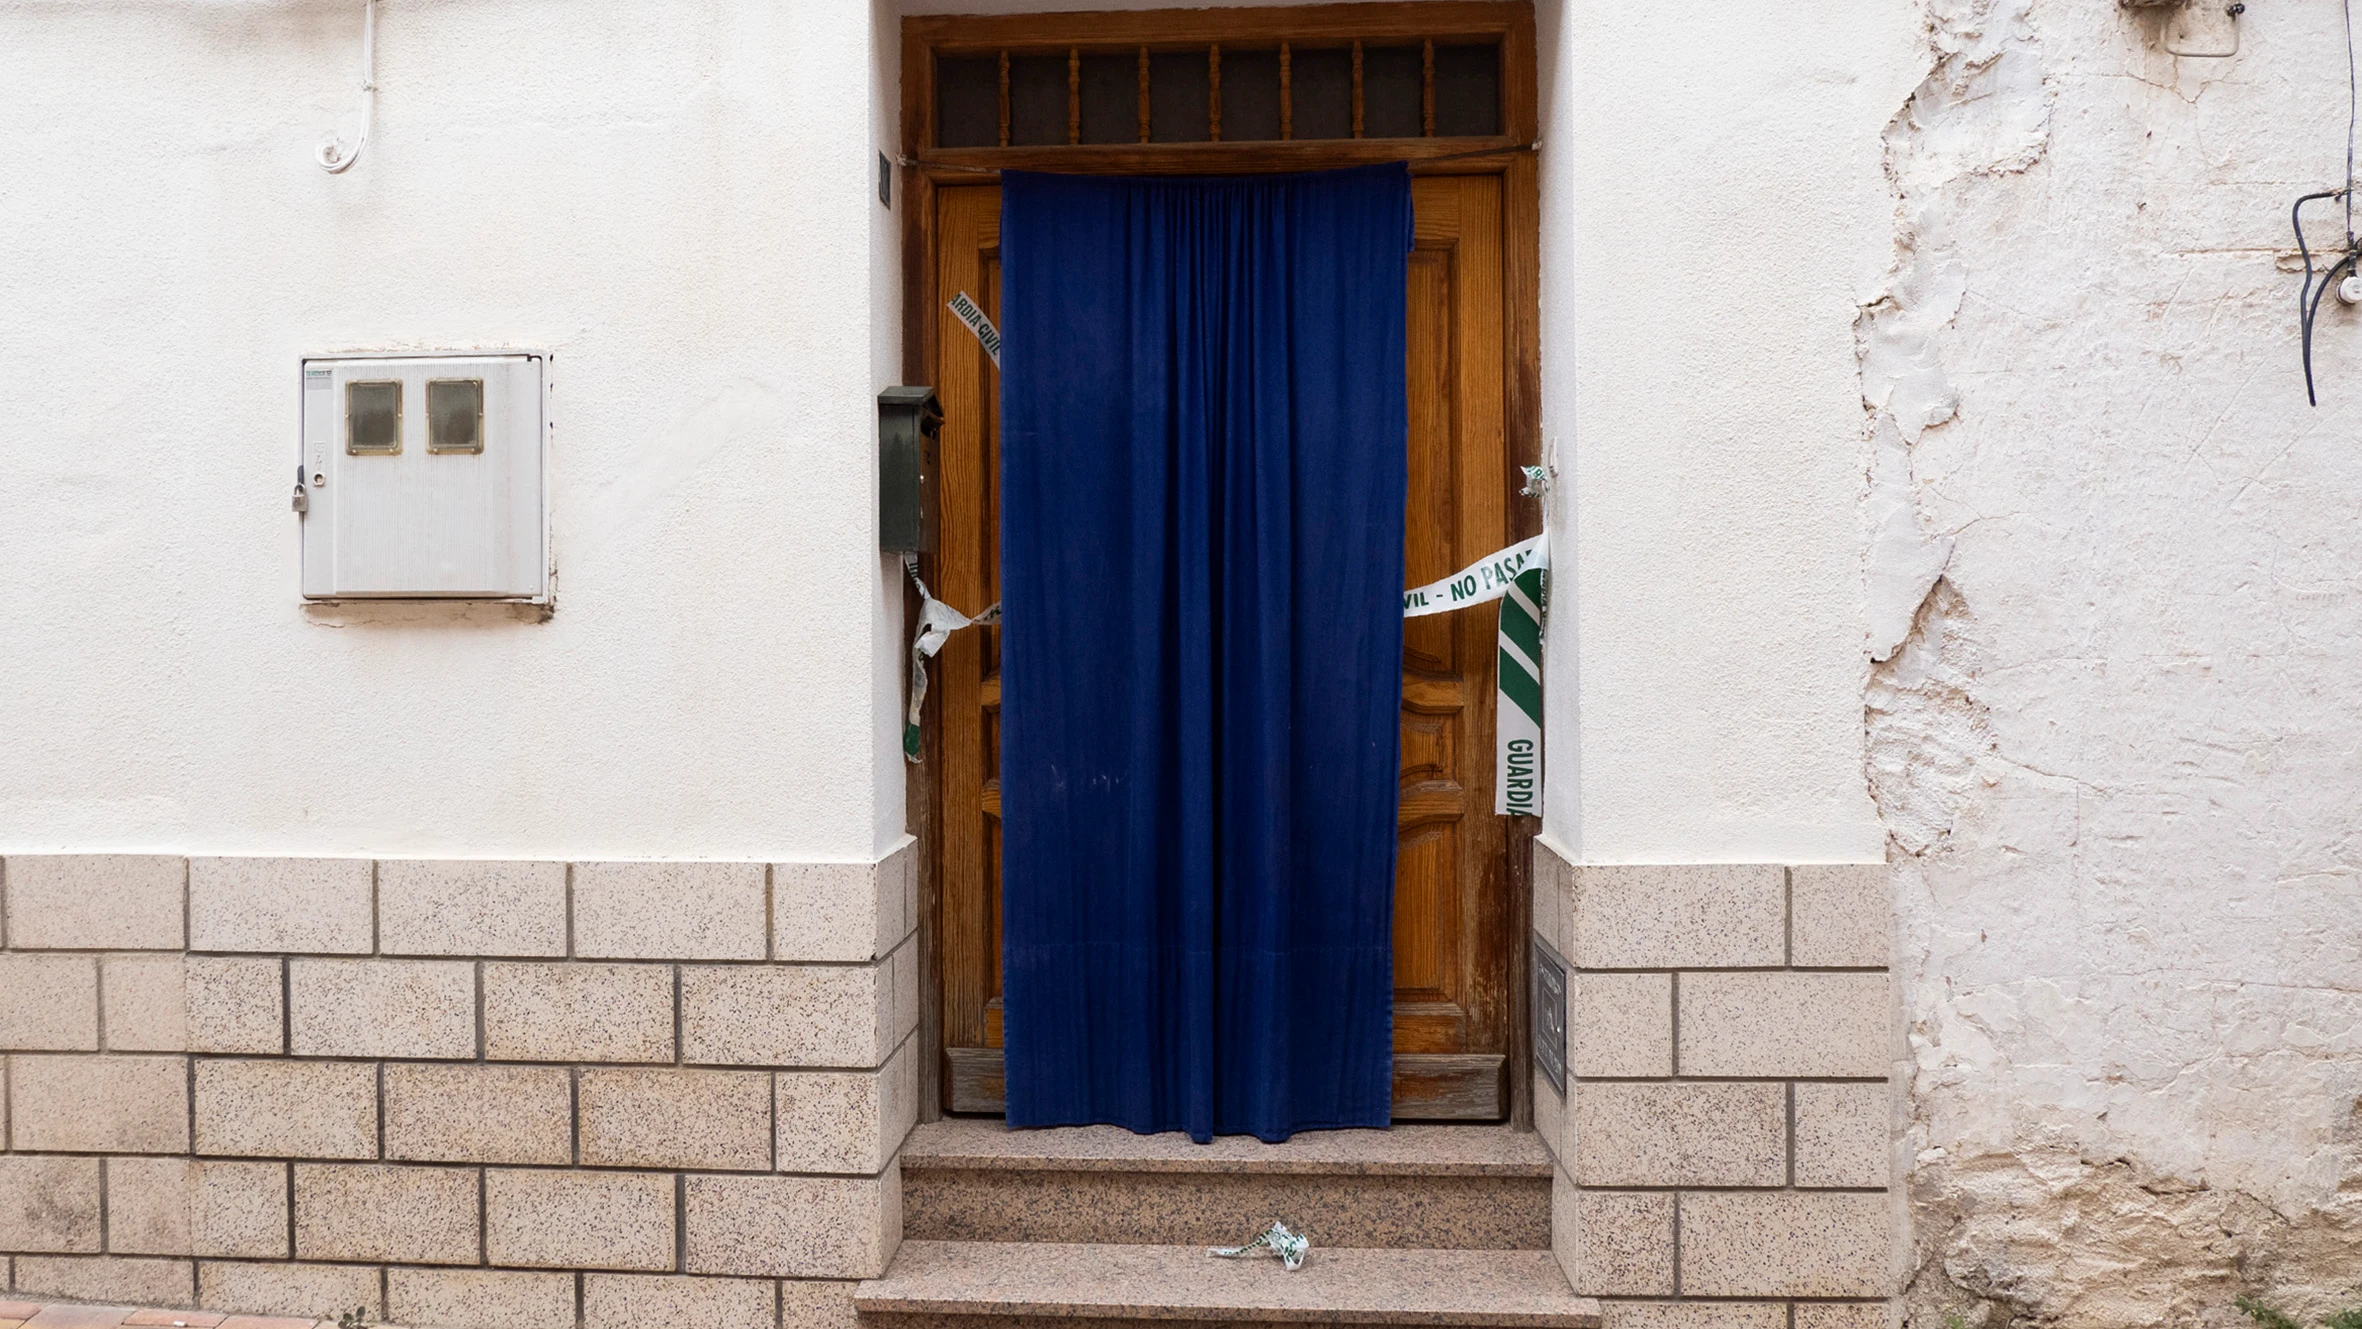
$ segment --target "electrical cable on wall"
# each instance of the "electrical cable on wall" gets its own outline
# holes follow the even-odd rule
[[[364,0],[364,26],[362,44],[362,100],[360,132],[356,140],[348,145],[334,128],[324,137],[315,154],[318,164],[333,175],[343,173],[357,160],[368,140],[373,123],[375,94],[374,38],[376,23],[376,0]]]
[[[2319,405],[2313,366],[2313,339],[2321,300],[2334,287],[2342,304],[2362,304],[2362,241],[2357,240],[2354,223],[2356,133],[2362,107],[2362,81],[2358,81],[2353,34],[2352,0],[2344,0],[2343,9],[2349,80],[2349,124],[2346,151],[2346,178],[2344,188],[2302,195],[2292,207],[2291,219],[2305,272],[2299,298],[2301,352],[2309,404]],[[2311,250],[2306,240],[2301,214],[2305,204],[2328,198],[2342,199],[2345,230],[2344,255],[2316,279]]]

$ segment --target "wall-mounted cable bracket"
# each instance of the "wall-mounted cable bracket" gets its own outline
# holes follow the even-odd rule
[[[2234,0],[2222,8],[2222,13],[2228,18],[2229,42],[2227,49],[2212,50],[2177,47],[2172,44],[2170,30],[2161,44],[2165,53],[2178,57],[2217,59],[2235,56],[2240,50],[2241,34],[2239,18],[2247,9],[2242,0]],[[2194,5],[2189,8],[2202,10],[2207,7]]]
[[[367,143],[373,124],[376,91],[374,47],[377,7],[376,0],[364,0],[364,22],[362,44],[361,119],[358,137],[348,144],[337,130],[331,129],[316,149],[315,158],[321,167],[331,173],[342,173],[356,161]]]

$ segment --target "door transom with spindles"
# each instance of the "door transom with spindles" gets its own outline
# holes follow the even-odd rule
[[[1422,585],[1531,532],[1538,515],[1513,503],[1515,466],[1534,459],[1534,204],[1531,15],[1525,4],[1438,4],[906,20],[904,72],[914,253],[911,360],[942,398],[939,545],[925,570],[939,597],[970,611],[998,599],[997,369],[945,303],[963,291],[997,318],[999,191],[991,172],[1000,166],[1137,173],[1314,169],[1405,157],[1413,162],[1416,239],[1408,274],[1409,492],[1406,513],[1406,581]],[[1488,611],[1414,618],[1405,624],[1395,920],[1395,1115],[1401,1119],[1498,1119],[1510,1113],[1522,1023],[1523,825],[1491,815],[1494,625]],[[955,634],[937,658],[921,772],[929,853],[928,936],[941,1106],[951,1111],[998,1112],[1001,1098],[998,633],[987,629]]]

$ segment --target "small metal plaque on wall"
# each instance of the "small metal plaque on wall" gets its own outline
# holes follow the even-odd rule
[[[1566,967],[1564,961],[1537,936],[1533,941],[1532,986],[1532,1034],[1534,1063],[1540,1074],[1563,1099],[1566,1094]]]

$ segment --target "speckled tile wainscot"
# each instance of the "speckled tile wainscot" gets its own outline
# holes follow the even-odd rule
[[[496,1265],[623,1270],[673,1270],[676,1256],[676,1196],[674,1176],[664,1173],[514,1170],[488,1169],[485,1176],[487,1258]]]
[[[766,1170],[771,1166],[773,1081],[767,1072],[636,1069],[585,1069],[578,1074],[579,1158],[583,1165],[728,1170]]]
[[[348,1159],[374,1158],[378,1148],[378,1069],[373,1063],[260,1060],[216,1060],[199,1058],[194,1069],[196,1152],[207,1155]]]
[[[574,954],[596,959],[761,960],[769,948],[765,869],[761,863],[661,861],[657,862],[578,862],[572,866]]]
[[[607,1062],[670,1062],[675,1058],[674,973],[669,965],[585,963],[488,963],[483,967],[485,1056],[495,1060]]]
[[[652,1326],[698,1326],[702,1329],[770,1329],[774,1325],[776,1285],[769,1280],[591,1273],[583,1277],[583,1329],[648,1329]]]
[[[465,961],[298,959],[290,961],[288,974],[290,1051],[297,1056],[382,1057],[472,1059],[476,1053],[476,967]]]
[[[384,1069],[385,1142],[387,1158],[405,1161],[563,1165],[572,1161],[572,1089],[569,1070],[558,1067],[461,1064],[445,1065],[393,1063]]]
[[[399,1262],[421,1264],[474,1264],[479,1258],[479,1198],[477,1173],[472,1169],[382,1164],[298,1164],[294,1168],[296,1256],[306,1260]]]
[[[94,854],[90,855],[11,855],[5,860],[4,877],[8,943],[12,949],[139,950],[179,950],[184,942],[184,893],[187,877],[187,862],[178,856]]]

